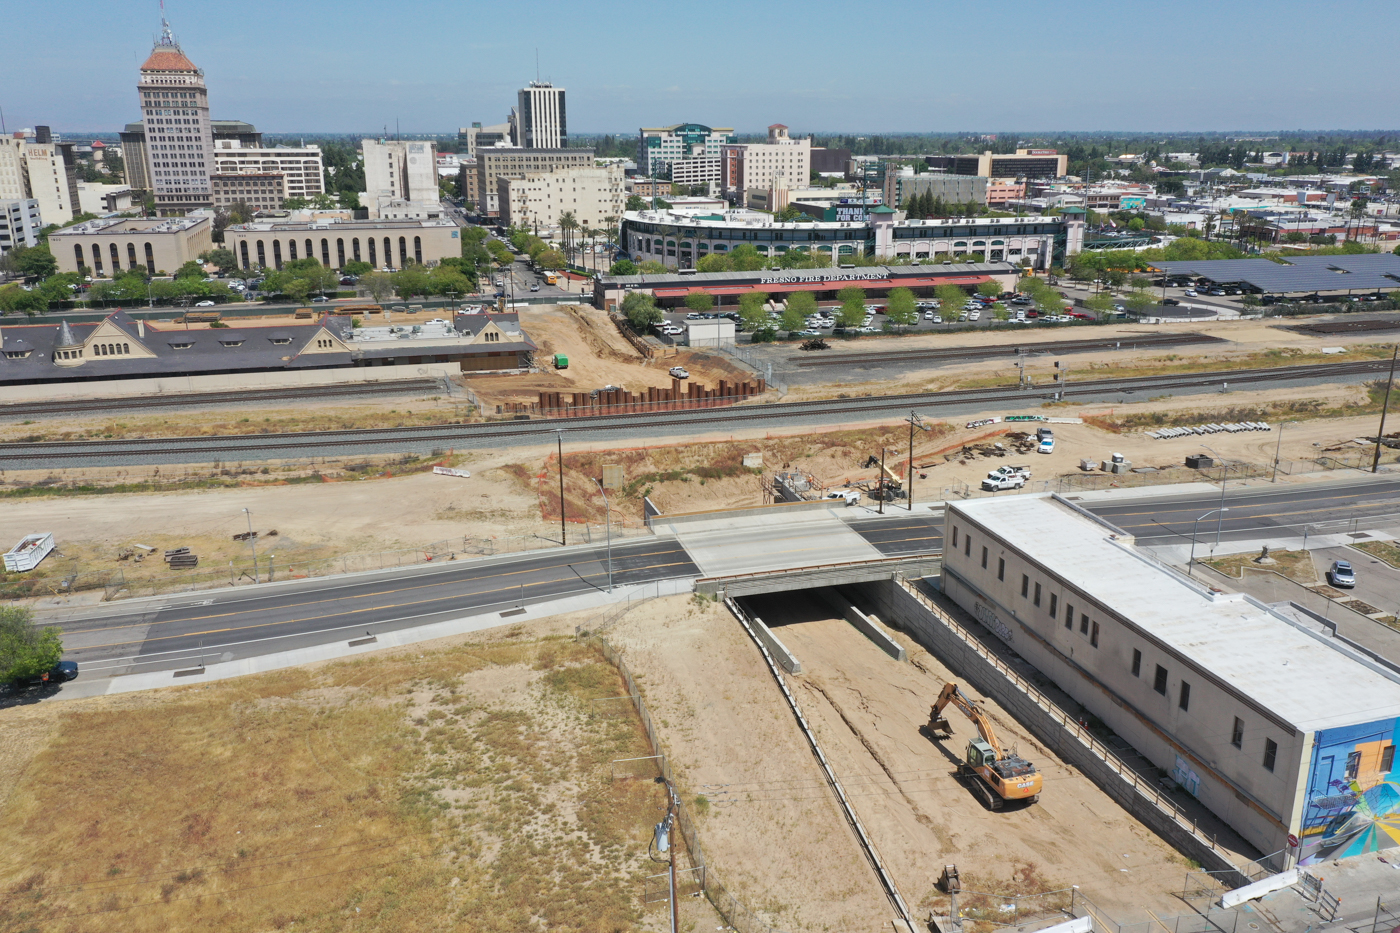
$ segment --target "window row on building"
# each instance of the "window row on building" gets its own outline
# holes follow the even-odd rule
[[[972,530],[953,523],[951,527],[951,552],[976,563],[976,568],[989,573],[995,552],[995,580],[1004,585],[1013,574],[1015,597],[1001,600],[1018,622],[1033,629],[1051,649],[1068,658],[1074,658],[1077,645],[1085,645],[1094,652],[1106,647],[1106,640],[1112,635],[1111,653],[1115,656],[1130,652],[1126,667],[1141,688],[1125,696],[1153,719],[1169,723],[1174,711],[1184,714],[1192,710],[1192,684],[1182,673],[1190,668],[1181,658],[1137,635],[1133,629],[1093,602],[1089,595],[1043,573],[1037,565],[997,546],[991,537],[975,542]],[[1217,734],[1222,739],[1228,735],[1232,747],[1245,752],[1247,742],[1265,771],[1274,772],[1278,756],[1279,742],[1263,733],[1262,723],[1254,735],[1263,741],[1257,744],[1250,737],[1244,710],[1225,710],[1220,704],[1213,705],[1208,715],[1218,723]],[[1105,662],[1098,660],[1077,663],[1088,670]],[[954,563],[954,573],[962,569]]]

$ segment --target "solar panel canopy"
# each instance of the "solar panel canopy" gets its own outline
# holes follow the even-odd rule
[[[1400,256],[1391,253],[1291,257],[1283,264],[1264,259],[1169,261],[1152,262],[1152,267],[1171,275],[1188,275],[1206,278],[1215,283],[1246,283],[1266,293],[1281,293],[1358,290],[1367,291],[1385,291],[1400,288]]]

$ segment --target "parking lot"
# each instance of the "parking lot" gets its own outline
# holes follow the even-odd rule
[[[987,327],[994,323],[1033,325],[1054,325],[1084,319],[1064,315],[1049,317],[1037,315],[1029,298],[1011,299],[997,302],[971,297],[962,305],[948,309],[935,299],[919,299],[917,322],[899,331],[911,333],[930,333],[975,327]],[[818,314],[808,319],[807,326],[798,336],[813,337],[883,334],[889,322],[883,301],[867,302],[864,323],[856,328],[838,329],[836,320],[840,310],[840,302],[818,302]],[[659,328],[668,336],[679,338],[690,321],[708,318],[729,317],[739,323],[738,310],[732,306],[717,306],[713,312],[701,313],[678,309],[666,310]],[[770,318],[780,331],[781,310],[769,312]],[[998,321],[997,310],[1006,311],[1006,320]]]

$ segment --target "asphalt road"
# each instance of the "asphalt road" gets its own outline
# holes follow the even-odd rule
[[[888,517],[851,520],[847,522],[848,526],[883,554],[893,556],[941,552],[943,545],[942,537],[943,511],[932,512],[925,506],[916,505],[915,510],[904,517]],[[886,512],[896,516],[907,508],[907,503],[886,503]]]
[[[313,582],[284,589],[239,589],[208,594],[192,593],[169,596],[166,605],[123,613],[118,603],[111,615],[64,623],[65,657],[100,675],[190,667],[204,660],[229,660],[431,623],[493,608],[504,612],[521,605],[608,587],[606,548],[592,547],[438,566],[415,573]],[[674,538],[658,538],[613,545],[612,558],[615,586],[698,574],[698,569]]]
[[[100,612],[79,613],[62,623],[68,659],[78,661],[88,676],[189,668],[204,662],[227,661],[423,625],[469,614],[502,613],[502,620],[517,606],[606,588],[609,577],[604,547],[553,550],[351,578],[299,581],[295,584],[176,595],[154,602],[106,604]],[[1351,521],[1366,529],[1366,519],[1400,514],[1400,476],[1272,489],[1246,488],[1227,490],[1223,538],[1256,538],[1271,530],[1344,532]],[[1149,545],[1188,542],[1193,520],[1218,506],[1218,495],[1213,492],[1137,499],[1120,503],[1090,502],[1087,507]],[[849,528],[887,557],[941,552],[943,514],[918,505],[911,514],[890,503],[885,516],[849,519]],[[614,584],[622,585],[699,575],[700,569],[676,537],[660,537],[619,543],[612,548]],[[1376,606],[1400,602],[1400,572],[1372,567],[1359,553],[1352,556],[1368,588],[1356,594]],[[1201,523],[1201,541],[1214,533],[1214,516]]]
[[[1360,480],[1266,489],[1255,487],[1227,488],[1224,503],[1228,510],[1222,517],[1213,514],[1199,522],[1200,541],[1213,540],[1218,523],[1222,539],[1236,540],[1259,537],[1261,532],[1286,531],[1291,534],[1345,532],[1354,520],[1363,528],[1367,518],[1400,514],[1400,477],[1383,476],[1375,480]],[[1190,542],[1195,521],[1220,506],[1220,494],[1216,493],[1134,499],[1120,504],[1088,503],[1085,507],[1137,537],[1138,543],[1149,546]]]

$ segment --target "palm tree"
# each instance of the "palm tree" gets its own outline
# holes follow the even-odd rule
[[[1211,234],[1215,227],[1217,219],[1216,214],[1209,214],[1204,219],[1202,227],[1204,239],[1211,240]]]
[[[566,257],[572,265],[573,245],[573,234],[580,226],[573,211],[564,211],[559,218],[559,225],[564,236],[564,247]]]

